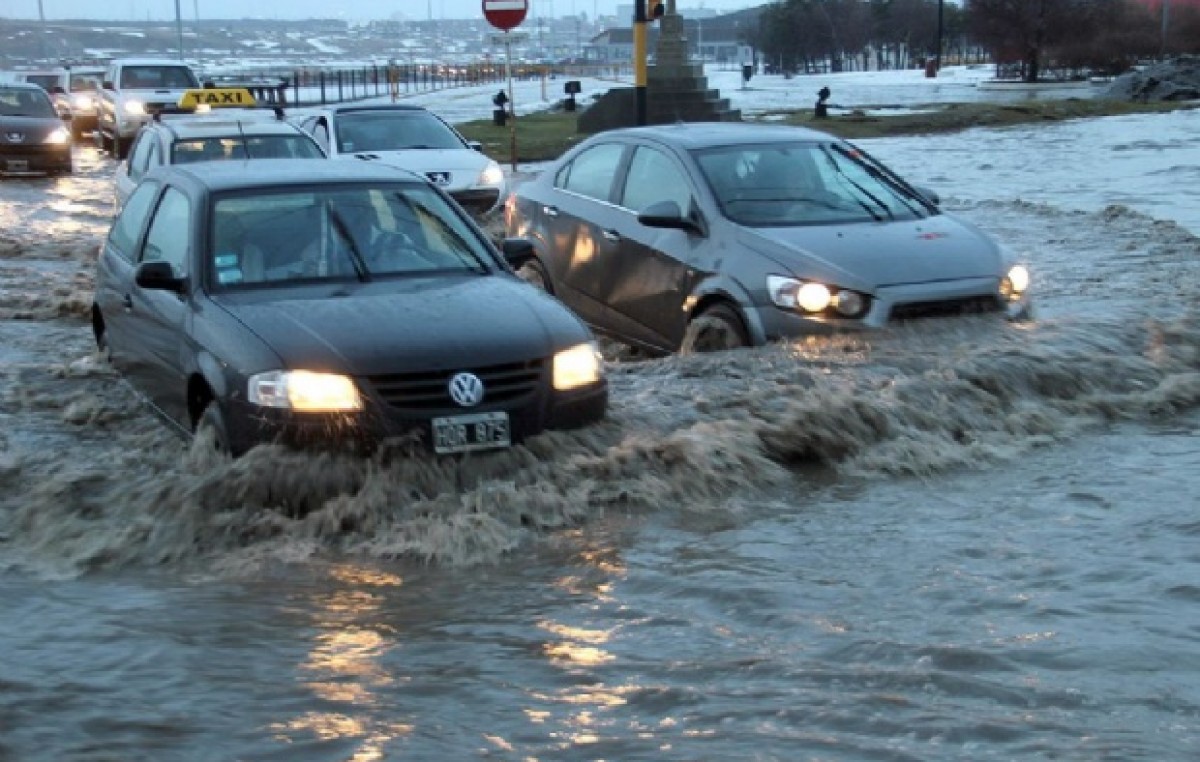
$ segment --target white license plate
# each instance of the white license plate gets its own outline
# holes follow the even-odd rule
[[[432,422],[432,432],[435,452],[441,454],[507,447],[511,445],[511,438],[508,414],[503,412],[496,412],[434,418]]]
[[[6,162],[6,169],[11,172],[23,172],[28,171],[28,164],[27,160],[15,160],[11,159]]]

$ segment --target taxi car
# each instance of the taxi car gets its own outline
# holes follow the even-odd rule
[[[1019,319],[1031,314],[1030,274],[1015,256],[974,226],[941,211],[934,193],[916,188],[854,145],[820,131],[772,125],[696,123],[616,130],[596,135],[581,143],[509,197],[506,207],[506,234],[533,239],[535,251],[520,267],[527,278],[551,291],[601,333],[653,353],[725,349],[814,334],[879,328],[917,318],[989,311]]]
[[[36,172],[50,174],[70,174],[73,170],[70,132],[45,90],[38,85],[27,83],[0,84],[0,173],[17,173]]]
[[[219,448],[237,455],[262,442],[359,450],[394,440],[442,454],[504,448],[549,428],[575,427],[597,421],[606,414],[607,384],[592,333],[557,300],[517,278],[487,237],[447,195],[418,176],[378,164],[298,160],[208,162],[164,167],[148,172],[114,221],[99,256],[92,314],[95,339],[124,378],[180,433],[208,432]],[[528,243],[509,242],[510,257]]]
[[[119,164],[114,174],[114,189],[116,208],[121,208],[144,175],[158,166],[201,161],[240,159],[321,158],[326,155],[312,137],[285,119],[281,109],[257,109],[253,96],[243,88],[187,90],[174,109],[156,111],[152,120],[140,130],[127,158]]]
[[[500,166],[481,152],[478,144],[471,143],[437,115],[419,106],[400,104],[342,104],[323,107],[296,117],[303,129],[312,134],[332,159],[378,162],[418,173],[444,190],[474,216],[481,217],[498,208],[506,187],[505,176]]]

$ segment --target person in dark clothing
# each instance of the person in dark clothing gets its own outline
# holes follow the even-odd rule
[[[828,107],[826,102],[832,94],[830,90],[827,86],[821,88],[818,92],[818,99],[815,106],[814,118],[828,118]]]

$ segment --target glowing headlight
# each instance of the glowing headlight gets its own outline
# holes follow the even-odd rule
[[[69,142],[71,138],[70,132],[66,128],[59,127],[54,130],[42,141],[46,144],[62,145]]]
[[[1012,292],[1019,294],[1024,292],[1028,288],[1030,281],[1030,275],[1027,269],[1021,265],[1015,265],[1007,272],[1007,280],[1011,287]]]
[[[494,187],[501,185],[503,183],[504,177],[501,167],[495,162],[490,162],[481,174],[478,180],[479,185]]]
[[[362,402],[353,381],[346,376],[306,371],[271,371],[250,376],[248,387],[248,398],[250,402],[267,407],[281,408],[304,412],[342,412],[362,410]]]
[[[586,343],[558,352],[553,359],[553,387],[559,391],[566,391],[597,383],[602,377],[601,357],[594,343]]]
[[[775,305],[788,310],[797,310],[813,314],[825,312],[832,307],[842,317],[855,318],[860,317],[869,309],[870,299],[867,295],[847,289],[841,289],[814,282],[808,282],[797,279],[780,276],[768,276],[767,283],[769,297]]]
[[[80,110],[91,109],[93,106],[93,100],[91,96],[83,95],[75,95],[71,102],[74,109]]]
[[[123,109],[127,114],[134,115],[143,115],[146,113],[143,101],[131,100],[125,102],[123,105]]]
[[[832,302],[832,295],[827,287],[818,283],[805,283],[798,290],[796,294],[796,302],[801,309],[814,313],[823,311],[829,307]]]

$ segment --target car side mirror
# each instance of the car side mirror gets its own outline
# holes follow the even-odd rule
[[[149,290],[162,290],[183,293],[184,279],[175,275],[174,269],[169,262],[160,261],[141,262],[135,273],[135,282],[139,287]]]
[[[534,245],[530,240],[522,238],[505,238],[501,243],[501,252],[505,260],[510,266],[515,268],[519,266],[528,259],[535,256],[536,252]]]
[[[686,217],[676,202],[668,200],[654,203],[648,206],[638,214],[638,221],[644,226],[657,228],[678,229],[703,235],[705,231],[696,219],[689,215]]]
[[[913,189],[919,193],[934,206],[940,206],[940,196],[932,189],[922,186],[913,186]]]
[[[483,144],[479,141],[468,141],[468,146],[473,150],[479,152],[483,152]]]

